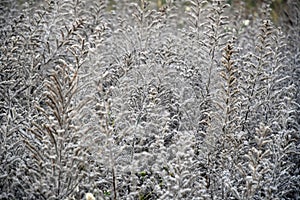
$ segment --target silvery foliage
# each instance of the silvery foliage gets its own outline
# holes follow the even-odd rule
[[[300,5],[295,1],[288,2],[280,20],[274,24],[270,16],[270,3],[265,3],[255,16],[248,16],[242,3],[229,5],[223,0],[197,0],[177,1],[169,0],[159,9],[152,1],[58,0],[44,1],[22,5],[10,0],[0,2],[0,35],[1,39],[0,66],[0,199],[81,199],[87,196],[94,196],[98,199],[295,199],[299,198],[299,81],[299,23]]]

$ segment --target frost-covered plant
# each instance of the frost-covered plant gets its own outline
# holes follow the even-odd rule
[[[24,141],[30,153],[34,158],[26,167],[32,174],[28,178],[32,183],[31,191],[39,196],[46,199],[53,198],[65,198],[73,194],[80,183],[87,176],[86,172],[87,158],[86,146],[84,142],[88,129],[85,130],[78,127],[82,126],[79,123],[81,116],[77,114],[82,114],[83,102],[76,102],[75,97],[78,87],[78,73],[79,65],[74,69],[68,64],[64,62],[56,66],[55,72],[50,76],[50,80],[44,83],[46,88],[44,101],[46,105],[40,106],[36,106],[41,115],[36,117],[32,123],[33,127],[29,130],[34,135]]]
[[[270,1],[264,1],[263,8],[249,16],[244,12],[245,6],[237,1],[213,0],[161,1],[157,4],[149,0],[99,1],[86,0],[42,1],[35,3],[19,4],[12,0],[2,0],[0,4],[0,163],[0,199],[215,199],[297,199],[299,195],[299,61],[299,2],[289,0],[281,20],[273,23],[270,17]]]

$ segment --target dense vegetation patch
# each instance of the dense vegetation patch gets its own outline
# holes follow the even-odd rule
[[[34,4],[26,3],[22,5],[12,0],[1,0],[0,6],[0,199],[151,199],[298,199],[300,183],[299,168],[299,133],[300,27],[300,5],[298,1],[287,1],[281,16],[274,19],[272,0],[261,1],[262,8],[253,13],[247,12],[249,4],[228,2],[224,0],[193,0],[179,1],[167,0],[159,5],[145,0],[136,1],[126,0],[112,2],[103,0],[51,0]]]

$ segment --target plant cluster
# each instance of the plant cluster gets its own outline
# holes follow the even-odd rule
[[[300,199],[299,135],[300,123],[299,113],[300,103],[300,54],[298,45],[300,41],[300,2],[289,0],[276,25],[272,22],[270,5],[272,1],[263,1],[263,8],[254,16],[247,16],[243,3],[234,3],[230,6],[225,0],[186,0],[182,1],[168,0],[159,9],[149,0],[125,0],[112,3],[104,0],[49,0],[36,3],[28,2],[21,6],[12,0],[1,0],[0,8],[0,199],[171,199]]]

